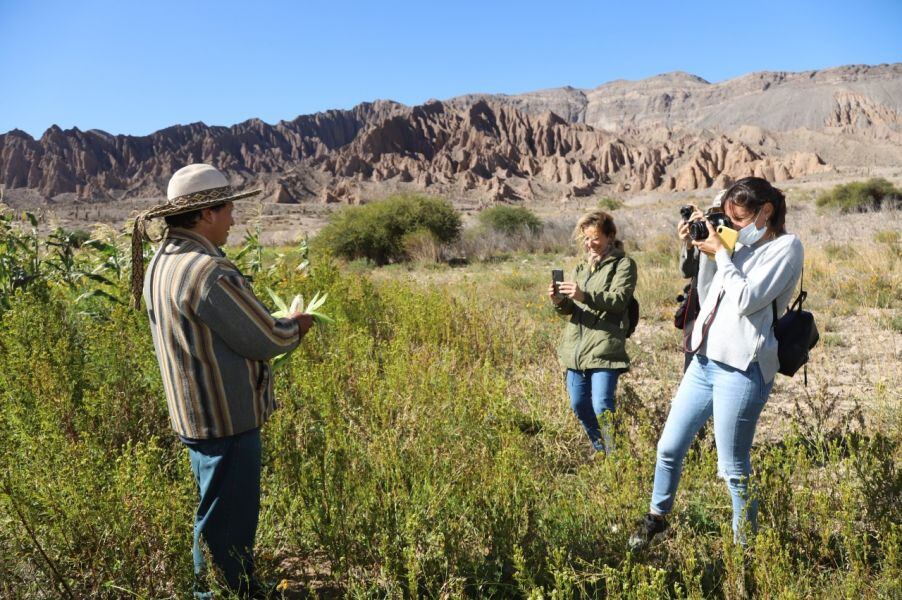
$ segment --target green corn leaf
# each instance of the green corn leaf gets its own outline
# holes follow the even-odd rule
[[[311,314],[319,309],[325,302],[329,294],[323,294],[321,297],[318,291],[317,293],[311,301],[306,307],[304,312]]]
[[[95,282],[112,286],[116,285],[111,280],[99,274],[91,272],[80,272],[82,276]]]
[[[235,256],[234,259],[235,261],[239,260],[249,253],[249,252],[253,250],[254,249],[250,246],[243,246],[238,252]]]
[[[101,289],[95,289],[84,293],[77,297],[75,301],[77,304],[88,298],[95,297],[101,297],[116,303],[119,304],[125,304],[122,300],[115,296]]]
[[[307,311],[307,314],[309,314],[313,317],[314,321],[320,324],[333,324],[337,321],[333,318],[318,312],[313,312]]]
[[[287,315],[289,307],[282,298],[277,295],[274,291],[267,287],[266,290],[279,310]]]
[[[285,353],[280,355],[279,355],[272,359],[271,364],[272,369],[275,370],[279,369],[284,363],[286,363],[291,353]]]

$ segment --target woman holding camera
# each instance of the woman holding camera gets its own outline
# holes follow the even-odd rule
[[[629,369],[629,358],[626,352],[625,343],[629,326],[628,308],[636,286],[637,270],[635,261],[625,255],[622,243],[616,239],[617,230],[612,216],[602,210],[584,215],[578,222],[573,236],[586,250],[585,260],[576,267],[571,280],[549,285],[548,294],[559,314],[567,319],[557,351],[561,363],[566,369],[566,381],[572,408],[596,451],[611,452],[614,447],[610,418],[615,408],[614,395],[619,374]]]
[[[731,257],[709,221],[705,220],[709,236],[692,244],[714,258],[718,269],[704,297],[691,338],[694,357],[683,377],[658,444],[653,489],[649,512],[629,541],[631,549],[642,548],[667,528],[666,516],[672,509],[685,455],[695,434],[713,414],[718,460],[718,475],[725,479],[732,499],[734,537],[740,543],[745,545],[746,533],[756,531],[757,505],[749,486],[751,472],[750,453],[757,422],[771,389],[778,367],[777,343],[773,330],[772,301],[780,315],[785,310],[799,280],[803,263],[803,248],[798,238],[785,232],[786,204],[784,194],[762,178],[751,177],[739,180],[728,189],[723,199],[724,211],[739,234],[737,249]],[[703,220],[703,215],[696,210],[691,220]]]

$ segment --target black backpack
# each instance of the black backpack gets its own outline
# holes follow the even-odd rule
[[[819,333],[812,313],[803,309],[803,304],[808,295],[800,282],[800,293],[781,318],[777,318],[776,300],[772,301],[773,323],[774,331],[778,344],[779,373],[791,377],[809,361],[809,351],[819,342]],[[805,383],[807,386],[807,368],[805,374]]]
[[[627,310],[627,314],[629,319],[629,325],[626,332],[626,337],[629,338],[634,332],[640,317],[640,305],[634,294],[630,299]]]
[[[640,306],[638,301],[635,297],[635,293],[630,298],[627,309],[627,313],[629,324],[626,333],[626,337],[629,338],[634,332],[640,318]],[[620,259],[618,259],[618,267],[619,265]]]

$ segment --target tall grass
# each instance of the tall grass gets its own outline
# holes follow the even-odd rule
[[[901,593],[900,422],[834,429],[786,428],[775,442],[756,446],[753,457],[761,503],[761,533],[746,553],[732,544],[728,495],[717,475],[713,443],[698,443],[688,457],[670,537],[646,554],[630,556],[625,545],[635,519],[647,508],[656,442],[682,359],[675,347],[680,334],[668,324],[677,258],[662,240],[633,251],[639,263],[643,320],[631,343],[635,369],[619,385],[616,452],[602,461],[588,459],[586,441],[569,409],[553,350],[560,324],[543,298],[546,264],[526,265],[504,277],[479,277],[425,286],[410,277],[367,277],[314,254],[303,274],[287,261],[274,259],[258,272],[253,285],[293,293],[327,292],[335,326],[314,330],[275,381],[281,408],[264,429],[263,507],[257,548],[263,574],[288,579],[292,591],[305,584],[347,597],[601,597],[620,598],[735,597],[751,585],[760,597],[892,597]],[[49,275],[42,283],[12,291],[0,325],[0,476],[0,597],[17,598],[98,597],[184,598],[191,586],[190,531],[195,491],[185,452],[169,432],[164,399],[145,315],[95,297],[88,312],[74,303],[75,291]],[[814,253],[814,281],[828,287],[831,269],[857,268],[859,256],[829,260]],[[94,249],[84,248],[75,257],[86,262],[101,260]],[[808,412],[802,404],[794,419],[807,424]],[[126,276],[114,291],[125,295]]]

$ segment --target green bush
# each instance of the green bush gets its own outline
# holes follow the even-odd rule
[[[363,258],[380,265],[406,260],[405,237],[419,230],[429,231],[440,244],[450,242],[458,238],[461,228],[460,215],[448,201],[438,198],[415,195],[399,195],[357,207],[348,207],[335,214],[314,242],[341,257],[351,260]]]
[[[820,208],[838,209],[841,213],[864,212],[868,210],[878,210],[885,207],[896,208],[902,206],[902,191],[887,180],[882,178],[873,178],[866,181],[838,185],[831,189],[819,195],[815,204]]]
[[[605,211],[611,212],[619,209],[623,207],[624,205],[623,201],[614,198],[608,197],[603,197],[598,204],[598,208]]]
[[[526,208],[501,205],[497,205],[486,209],[480,212],[478,218],[481,225],[494,231],[508,235],[512,235],[527,231],[534,234],[540,232],[543,225],[541,220],[532,212]]]

